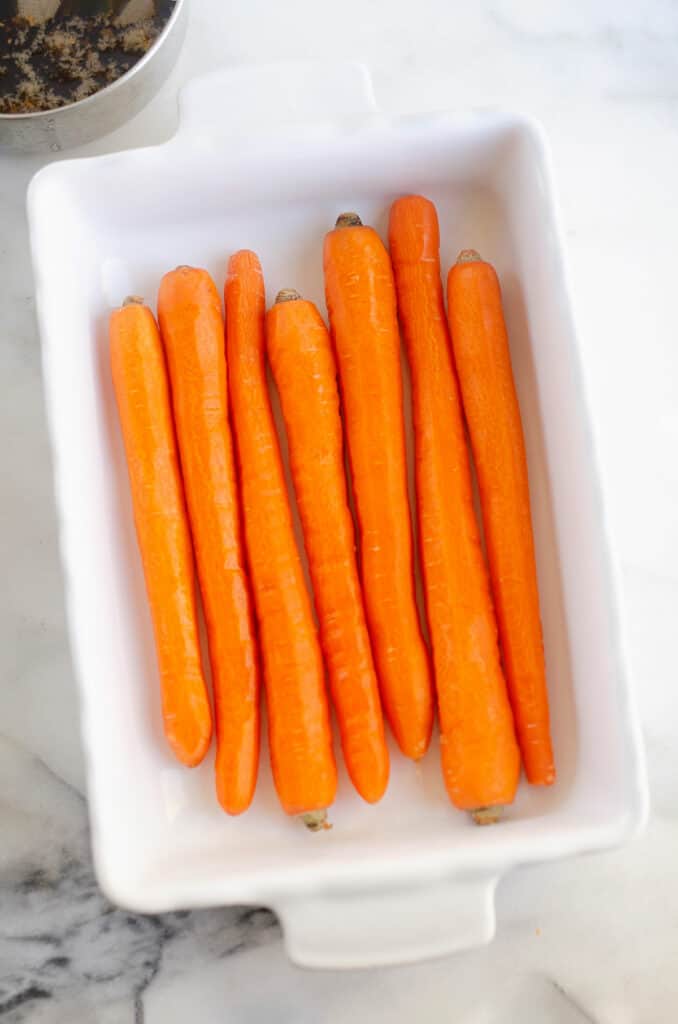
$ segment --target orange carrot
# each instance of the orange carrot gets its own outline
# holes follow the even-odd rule
[[[429,662],[417,612],[414,586],[412,533],[407,486],[399,332],[397,321],[395,290],[389,256],[374,229],[362,225],[355,213],[339,216],[336,229],[326,235],[324,251],[326,298],[341,381],[349,454],[360,534],[362,579],[366,611],[386,714],[400,747],[407,756],[417,759],[425,753],[430,739],[433,716],[433,702]]]
[[[269,358],[280,397],[287,435],[291,467],[320,624],[320,638],[341,733],[342,745],[348,772],[358,792],[369,802],[380,800],[388,782],[389,764],[381,708],[356,562],[354,533],[344,474],[343,442],[335,364],[329,334],[316,307],[292,290],[282,291],[267,315],[267,342]]]
[[[443,772],[450,799],[457,807],[475,812],[476,820],[488,821],[488,809],[513,802],[521,766],[506,685],[501,666],[496,621],[473,503],[471,474],[459,392],[452,361],[440,273],[438,219],[433,203],[419,195],[398,199],[390,209],[389,242],[396,283],[399,311],[411,370],[414,422],[417,501],[423,572],[440,719]]]
[[[262,271],[255,253],[240,251],[230,258],[225,288],[227,356],[230,369],[229,384],[244,510],[245,535],[260,635],[268,710],[271,758],[274,780],[282,806],[288,814],[301,814],[309,828],[323,827],[327,808],[334,800],[337,781],[321,651],[294,531],[279,447],[266,384],[264,322],[265,298]]]
[[[169,368],[174,414],[206,623],[215,701],[217,740],[216,779],[218,800],[229,814],[240,814],[250,805],[256,784],[259,754],[259,674],[250,597],[244,559],[237,489],[228,413],[227,388],[222,311],[218,291],[206,270],[181,267],[163,276],[158,297],[159,320]]]
[[[210,744],[212,729],[211,712],[202,668],[198,636],[193,558],[171,412],[164,356],[155,318],[141,299],[128,299],[123,307],[113,311],[110,320],[110,354],[113,380],[126,454],[137,537],[144,570],[146,586],[154,629],[161,686],[164,732],[175,755],[184,765],[195,766],[202,760]]]
[[[519,407],[514,382],[498,278],[492,266],[472,251],[463,251],[448,277],[449,320],[454,354],[477,473],[491,579],[498,620],[503,658],[522,756],[529,782],[548,786],[556,779],[549,725],[549,716],[525,448]]]

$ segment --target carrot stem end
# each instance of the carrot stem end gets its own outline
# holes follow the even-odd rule
[[[316,832],[331,829],[331,825],[327,820],[327,809],[323,809],[304,813],[300,817],[303,823],[309,831]]]
[[[354,212],[346,212],[339,215],[337,218],[335,227],[338,228],[362,226],[362,221],[358,214]]]
[[[483,826],[495,824],[499,822],[504,808],[500,805],[475,808],[470,813],[476,825]]]
[[[478,252],[473,249],[465,249],[460,252],[457,258],[457,263],[484,262]]]
[[[302,297],[300,293],[294,289],[288,289],[286,288],[279,291],[276,297],[275,302],[276,304],[280,303],[300,300]]]

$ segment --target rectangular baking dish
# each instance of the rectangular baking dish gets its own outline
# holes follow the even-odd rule
[[[80,690],[95,864],[101,886],[114,902],[144,912],[233,903],[268,904],[280,915],[289,956],[302,965],[340,967],[414,960],[486,942],[493,934],[496,881],[514,866],[608,847],[629,838],[645,819],[646,787],[639,732],[630,694],[615,579],[598,475],[579,346],[572,319],[546,145],[537,125],[512,113],[470,112],[399,118],[377,112],[367,71],[358,65],[287,64],[222,71],[189,84],[181,96],[180,128],[164,146],[49,165],[29,188],[28,205],[71,639]],[[449,805],[441,778],[437,739],[420,767],[393,753],[389,792],[377,807],[365,805],[342,774],[330,831],[311,836],[277,807],[265,747],[255,802],[247,815],[230,820],[215,803],[212,759],[190,772],[174,763],[162,736],[154,652],[109,369],[107,329],[108,311],[131,291],[154,303],[161,274],[181,262],[207,266],[221,287],[228,255],[240,246],[254,248],[262,258],[269,299],[282,287],[294,287],[323,307],[322,238],[342,210],[353,209],[383,232],[391,199],[413,190],[430,196],[440,210],[443,268],[465,247],[474,247],[495,264],[501,277],[528,452],[544,631],[559,779],[550,791],[522,786],[502,825],[480,830]]]

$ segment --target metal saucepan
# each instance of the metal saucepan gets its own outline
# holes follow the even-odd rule
[[[88,97],[56,109],[23,114],[0,114],[0,146],[19,152],[59,151],[78,146],[111,132],[140,111],[159,89],[175,63],[184,40],[188,9],[188,0],[176,0],[174,9],[161,33],[145,54],[124,74],[114,82]]]

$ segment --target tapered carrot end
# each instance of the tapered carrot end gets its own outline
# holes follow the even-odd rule
[[[240,792],[231,793],[220,781],[217,777],[217,797],[222,810],[230,816],[237,816],[245,812],[251,806],[253,795],[253,791],[244,793]]]
[[[483,826],[499,823],[504,808],[500,805],[485,807],[480,807],[470,811],[470,813],[476,825]]]
[[[398,745],[403,755],[416,763],[420,762],[427,752],[431,740],[434,715],[433,694],[428,690],[425,699],[417,710],[416,722],[412,715],[406,723],[405,727],[391,715],[391,725]]]
[[[260,260],[257,255],[253,250],[245,249],[240,249],[233,253],[229,260],[229,267],[232,266],[235,268],[261,268]]]
[[[301,820],[308,829],[313,832],[317,832],[331,829],[332,825],[327,821],[327,809],[322,809],[316,811],[308,812],[300,815]]]
[[[519,733],[518,738],[521,748],[523,764],[526,777],[530,785],[539,786],[552,786],[556,780],[556,770],[552,743],[547,723],[541,736],[534,738],[527,729]]]
[[[256,253],[251,250],[241,249],[232,254],[229,259],[228,263],[226,284],[239,279],[246,280],[253,289],[256,281],[256,291],[262,295],[264,290],[262,266]]]
[[[212,735],[211,723],[204,725],[202,731],[195,736],[176,735],[173,731],[166,729],[167,740],[176,758],[185,766],[189,768],[197,767],[204,759],[210,747]]]
[[[399,197],[393,201],[392,208],[414,206],[423,206],[436,208],[432,202],[421,194],[411,193]]]
[[[198,279],[211,279],[207,270],[203,268],[189,265],[179,265],[165,275],[166,278],[174,279],[178,279],[182,281]]]
[[[460,252],[457,258],[457,263],[484,262],[478,252],[473,249],[465,249]]]
[[[338,215],[335,225],[336,228],[352,227],[357,226],[362,226],[362,221],[358,214],[354,212],[346,212]]]
[[[422,262],[439,263],[440,237],[437,212],[434,204],[424,196],[414,194],[398,198],[392,203],[389,219],[389,245],[393,263],[410,265]]]
[[[531,766],[525,765],[525,774],[530,785],[541,786],[550,786],[554,784],[556,780],[556,770],[554,765],[551,763],[544,767],[540,765],[536,768],[532,768]]]

